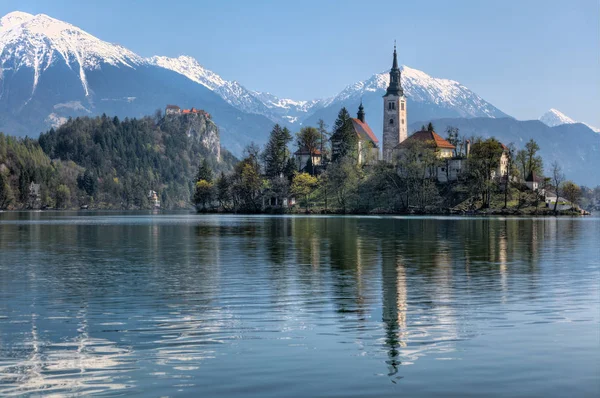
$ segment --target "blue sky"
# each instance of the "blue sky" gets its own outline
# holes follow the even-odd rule
[[[457,80],[505,112],[519,119],[534,119],[553,106],[573,118],[600,127],[600,2],[596,0],[538,0],[368,1],[312,1],[209,1],[61,0],[1,0],[0,15],[16,10],[32,13],[44,13],[73,24],[104,40],[120,44],[143,56],[159,55],[176,56],[183,54],[194,56],[203,65],[228,79],[237,80],[248,88],[296,99],[307,99],[335,95],[347,85],[389,68],[393,41],[397,38],[400,62],[434,76]]]

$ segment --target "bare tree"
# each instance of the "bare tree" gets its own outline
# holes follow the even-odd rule
[[[556,198],[554,206],[554,211],[556,214],[558,202],[560,194],[560,188],[565,179],[562,169],[559,163],[556,161],[552,163],[552,183],[554,187],[556,194]]]

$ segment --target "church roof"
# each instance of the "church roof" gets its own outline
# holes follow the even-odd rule
[[[351,120],[354,129],[359,138],[359,139],[372,141],[374,144],[378,144],[379,141],[371,129],[369,125],[365,122],[360,121],[358,118],[352,118]]]
[[[416,142],[417,141],[427,143],[432,142],[438,148],[455,149],[456,147],[433,131],[423,130],[414,133],[401,143],[397,146],[401,148],[406,146],[412,142]]]

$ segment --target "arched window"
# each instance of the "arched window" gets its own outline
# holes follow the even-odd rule
[[[392,125],[394,124],[394,119],[390,119],[389,124]]]
[[[401,104],[401,110],[404,111],[405,109],[405,104],[403,101]]]

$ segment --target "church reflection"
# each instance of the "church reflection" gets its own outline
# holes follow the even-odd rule
[[[568,219],[471,219],[383,217],[262,217],[232,218],[215,216],[133,220],[129,222],[104,221],[103,226],[61,220],[54,225],[41,223],[24,226],[19,216],[1,215],[0,254],[0,311],[19,315],[13,325],[0,318],[0,375],[3,379],[0,395],[27,394],[44,389],[59,394],[69,391],[95,392],[120,391],[133,386],[129,378],[142,351],[153,371],[184,380],[207,361],[218,357],[237,344],[251,348],[254,340],[296,338],[295,343],[308,345],[312,335],[328,334],[334,343],[350,343],[359,356],[377,356],[382,370],[393,382],[402,376],[401,366],[409,365],[426,355],[441,359],[456,359],[455,342],[478,335],[472,324],[497,314],[483,313],[473,303],[485,298],[486,305],[498,306],[537,295],[543,289],[544,259],[559,255],[557,247],[575,247],[584,223]],[[19,248],[14,242],[28,242]]]

